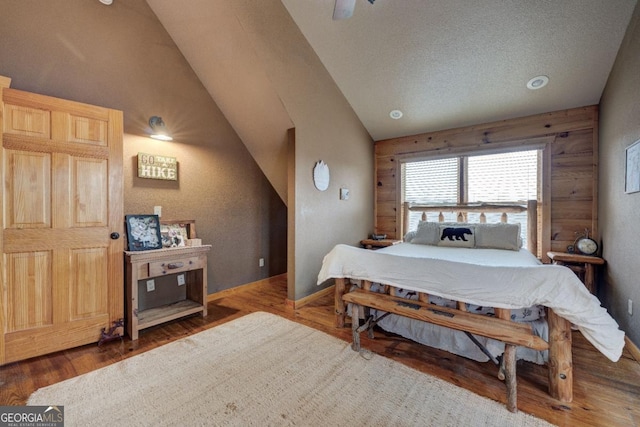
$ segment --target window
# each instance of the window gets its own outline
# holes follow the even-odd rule
[[[494,154],[462,156],[415,161],[402,162],[402,201],[421,204],[486,202],[490,203],[526,201],[532,199],[537,199],[538,189],[538,150]],[[510,222],[520,222],[525,246],[526,246],[526,212],[521,214],[510,214]],[[420,214],[412,211],[407,230],[414,230],[419,220]],[[492,214],[496,216],[487,215],[487,222],[500,222],[499,214]],[[456,221],[455,213],[445,213],[445,221]],[[479,222],[479,214],[469,214],[468,222]],[[428,221],[437,221],[438,213],[429,213]]]

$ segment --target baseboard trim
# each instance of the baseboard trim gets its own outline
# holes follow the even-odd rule
[[[287,278],[287,272],[282,274],[278,275],[241,285],[235,287],[212,293],[207,295],[207,302],[213,301],[233,295],[249,288],[262,286],[267,285],[274,280],[282,280]]]
[[[625,334],[625,344],[627,348],[636,362],[640,363],[640,350]]]
[[[332,285],[308,296],[297,300],[286,299],[285,304],[290,307],[296,309],[300,308],[328,294],[333,294],[334,292],[335,285]]]

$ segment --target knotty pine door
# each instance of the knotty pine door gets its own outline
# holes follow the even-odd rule
[[[1,87],[0,128],[2,139],[1,164],[3,183],[1,187],[2,236],[0,319],[3,330],[0,339],[0,365],[14,361],[98,341],[101,329],[108,328],[123,315],[123,240],[122,113],[117,111]]]

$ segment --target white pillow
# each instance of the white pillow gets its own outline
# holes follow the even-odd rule
[[[404,235],[403,240],[405,242],[412,242],[413,239],[416,235],[416,231],[411,231],[409,232],[408,232]]]
[[[436,245],[438,244],[439,236],[439,223],[430,222],[424,221],[419,221],[417,229],[413,238],[410,242],[415,244]]]
[[[476,224],[475,243],[477,248],[491,248],[496,249],[519,250],[522,245],[520,234],[520,224],[498,223],[494,223],[490,224]]]
[[[440,225],[439,230],[439,240],[437,244],[439,246],[458,247],[471,248],[475,247],[475,225],[463,223],[452,225]]]

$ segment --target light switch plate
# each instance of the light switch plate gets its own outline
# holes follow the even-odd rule
[[[340,199],[343,200],[348,200],[350,194],[349,189],[345,188],[340,188]]]
[[[162,215],[162,207],[160,206],[154,206],[154,215],[158,215],[158,217],[161,217]]]

